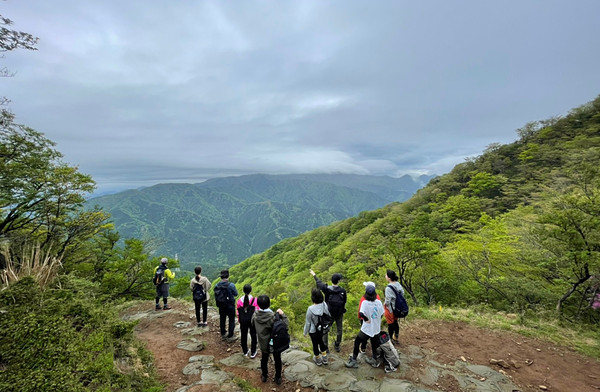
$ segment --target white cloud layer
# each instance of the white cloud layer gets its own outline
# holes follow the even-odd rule
[[[515,141],[515,130],[528,122],[563,114],[600,94],[600,50],[599,2],[595,0],[535,2],[511,1],[499,2],[457,1],[406,2],[322,1],[233,2],[143,0],[87,2],[69,0],[10,0],[0,3],[0,14],[15,21],[14,27],[40,37],[38,52],[10,51],[0,62],[18,75],[0,80],[2,95],[9,97],[18,121],[46,134],[70,162],[93,176],[102,192],[162,182],[197,181],[216,176],[252,173],[345,172],[396,176],[407,173],[443,174],[467,157],[480,154],[489,143]]]

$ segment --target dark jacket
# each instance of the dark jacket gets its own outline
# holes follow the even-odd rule
[[[325,297],[325,301],[328,305],[328,309],[333,317],[338,317],[346,312],[345,306],[347,299],[347,294],[345,289],[339,286],[330,285],[330,286],[323,282],[315,275],[314,278],[316,282],[317,288],[323,292]],[[332,305],[329,300],[330,296],[336,292],[342,299],[343,304],[341,309],[337,307]]]
[[[262,352],[269,352],[269,342],[271,338],[271,333],[274,321],[275,314],[272,310],[268,309],[269,310],[261,310],[255,311],[252,317],[251,323],[255,327],[258,341],[260,348]],[[289,320],[285,314],[280,316],[285,324],[289,326]]]
[[[229,291],[229,301],[225,306],[229,309],[235,309],[235,305],[236,299],[238,295],[238,292],[235,286],[236,285],[232,283],[227,280],[222,280],[214,287],[223,287]]]

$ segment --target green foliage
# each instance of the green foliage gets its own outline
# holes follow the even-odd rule
[[[429,178],[414,180],[410,177],[396,178],[373,176],[333,175],[274,176],[262,175],[251,175],[238,177],[214,179],[198,184],[162,184],[140,190],[123,192],[90,200],[88,206],[98,205],[111,214],[116,228],[123,238],[139,238],[147,244],[147,248],[163,254],[173,255],[177,254],[184,268],[190,271],[198,264],[202,264],[204,275],[215,279],[220,269],[233,265],[255,253],[261,252],[285,238],[296,236],[306,231],[358,214],[362,211],[375,209],[395,200],[404,200],[424,183]]]
[[[600,236],[600,172],[600,97],[590,103],[574,110],[568,116],[529,124],[519,131],[521,139],[509,145],[492,144],[482,155],[458,165],[448,174],[434,179],[408,201],[389,205],[285,240],[231,268],[232,280],[240,286],[251,282],[256,293],[267,293],[281,302],[300,324],[309,301],[309,292],[314,283],[308,272],[311,267],[321,279],[328,280],[333,272],[343,273],[344,279],[341,283],[348,291],[348,311],[353,312],[364,290],[363,281],[374,281],[380,293],[386,284],[384,276],[387,268],[396,270],[413,306],[420,303],[448,305],[483,305],[487,308],[516,313],[522,318],[534,311],[554,313],[555,307],[569,320],[592,324],[600,321],[600,314],[591,308],[593,296],[600,291]],[[351,316],[348,321],[350,329],[358,325]]]
[[[100,390],[123,391],[158,391],[163,390],[152,374],[152,369],[148,361],[150,357],[133,339],[133,323],[121,321],[113,308],[95,299],[99,289],[97,284],[65,276],[61,280],[61,286],[42,291],[32,278],[24,278],[10,288],[0,293],[0,301],[4,306],[0,324],[3,333],[0,337],[0,360],[3,370],[0,374],[0,389],[4,391],[79,391]],[[144,359],[140,368],[132,366],[134,362]]]
[[[40,133],[26,126],[14,123],[14,116],[3,109],[0,113],[0,240],[9,243],[10,257],[18,259],[25,249],[34,245],[40,247],[43,252],[65,262],[70,262],[72,256],[79,247],[98,232],[108,217],[99,210],[83,211],[84,196],[94,189],[94,183],[89,176],[78,172],[77,168],[69,166],[61,161],[61,154],[53,148],[54,144]]]

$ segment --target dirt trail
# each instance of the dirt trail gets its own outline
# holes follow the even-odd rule
[[[582,356],[566,348],[511,333],[480,329],[464,323],[421,321],[410,320],[402,325],[399,351],[405,359],[404,371],[400,374],[391,374],[396,379],[407,380],[422,390],[435,391],[463,391],[457,380],[444,370],[436,379],[427,381],[425,376],[432,363],[439,364],[440,368],[454,369],[468,365],[472,368],[483,365],[507,376],[520,392],[541,391],[543,385],[548,391],[583,392],[600,391],[600,362]],[[211,384],[191,386],[201,379],[200,375],[186,375],[181,371],[189,362],[190,357],[200,354],[213,356],[217,368],[245,380],[255,388],[264,391],[302,392],[316,390],[312,387],[306,389],[301,382],[284,379],[283,385],[277,385],[270,380],[266,383],[261,383],[259,367],[260,355],[250,362],[250,368],[228,366],[218,362],[241,351],[239,341],[228,343],[221,341],[215,309],[209,310],[209,328],[197,339],[206,342],[205,348],[198,352],[189,352],[176,347],[186,337],[182,335],[183,322],[189,322],[195,327],[192,304],[182,301],[171,301],[172,311],[154,311],[150,302],[127,309],[123,316],[139,320],[135,333],[154,355],[156,367],[160,378],[167,386],[166,391],[174,392],[187,386],[186,392],[235,390],[241,390],[230,383],[227,387]],[[352,342],[348,340],[343,344],[338,366],[351,351]],[[381,381],[385,375],[382,369],[367,369],[372,372],[374,381]],[[419,350],[419,355],[404,356],[407,352]],[[271,362],[269,373],[271,379],[275,371]],[[490,364],[491,359],[498,360],[499,364]]]

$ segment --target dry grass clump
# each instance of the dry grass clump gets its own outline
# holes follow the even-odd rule
[[[62,265],[61,260],[51,254],[51,249],[42,250],[39,245],[33,245],[24,247],[20,258],[16,258],[11,252],[8,243],[0,244],[0,254],[4,260],[4,268],[0,270],[0,286],[4,289],[15,283],[24,277],[29,276],[33,277],[43,290],[49,283],[53,281]]]

